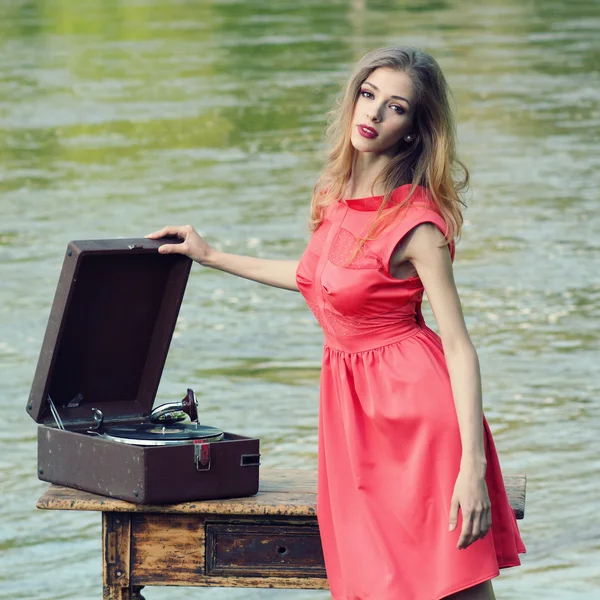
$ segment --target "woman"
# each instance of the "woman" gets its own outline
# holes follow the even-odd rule
[[[184,253],[201,264],[276,287],[301,291],[325,333],[320,402],[317,511],[330,590],[335,600],[435,600],[443,598],[487,600],[495,598],[490,581],[504,567],[519,565],[518,553],[525,551],[506,495],[494,446],[483,412],[478,359],[466,328],[452,272],[453,247],[462,225],[460,193],[468,184],[468,172],[455,156],[455,132],[445,79],[434,59],[419,49],[391,46],[367,54],[356,67],[328,131],[333,148],[314,191],[311,208],[312,237],[300,261],[277,261],[231,255],[215,251],[189,226],[164,228],[148,237],[179,236],[182,244],[161,246],[161,253]],[[426,291],[441,337],[426,327],[421,312],[422,292]]]

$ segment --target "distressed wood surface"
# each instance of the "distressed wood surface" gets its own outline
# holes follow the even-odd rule
[[[512,475],[504,475],[504,481],[508,499],[517,519],[523,519],[525,515],[526,489],[527,480],[525,475],[521,474],[516,474]]]
[[[187,513],[247,515],[316,515],[316,472],[307,470],[260,469],[260,488],[258,494],[250,497],[221,500],[212,500],[163,505],[140,505],[60,486],[51,485],[38,501],[37,507],[41,509],[101,511],[137,513]],[[518,519],[524,518],[526,483],[526,475],[505,475],[504,479],[509,501]]]
[[[136,585],[159,585],[327,589],[327,584],[316,517],[293,517],[281,520],[271,516],[253,517],[232,517],[226,521],[216,521],[205,515],[174,513],[136,513],[132,517],[131,566],[131,584]],[[281,548],[289,552],[285,558],[281,554]]]
[[[196,514],[139,513],[132,516],[133,527],[135,534],[132,543],[132,582],[147,585],[159,585],[167,582],[171,585],[189,585],[195,576],[204,571],[205,545],[204,520]]]
[[[271,576],[326,577],[318,523],[315,517],[289,519],[285,521],[271,517],[239,518],[234,521],[206,521],[206,576],[228,576],[233,575],[250,577]]]
[[[130,577],[131,515],[122,513],[103,513],[102,518],[103,586],[103,600],[131,600]]]

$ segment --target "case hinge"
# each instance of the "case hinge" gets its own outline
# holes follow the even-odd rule
[[[58,428],[62,430],[65,430],[65,428],[58,412],[52,400],[50,395],[48,393],[47,397],[47,401],[49,405],[51,413],[53,417]]]

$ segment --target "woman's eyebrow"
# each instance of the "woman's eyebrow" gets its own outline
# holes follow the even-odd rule
[[[393,95],[391,98],[403,100],[404,101],[410,106],[410,102],[405,98],[401,96]],[[373,84],[367,81],[365,81],[364,84],[366,84],[373,88],[375,91],[379,91],[379,89]]]

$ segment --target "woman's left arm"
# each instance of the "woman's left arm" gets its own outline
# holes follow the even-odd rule
[[[418,226],[410,233],[405,245],[403,254],[414,266],[423,284],[438,326],[450,379],[460,433],[462,449],[460,468],[453,494],[450,516],[450,532],[456,528],[459,506],[462,513],[463,524],[457,546],[460,550],[486,535],[491,525],[491,507],[485,479],[486,463],[483,434],[483,418],[481,380],[478,357],[467,330],[454,278],[449,250],[442,232],[433,224],[425,223]]]

